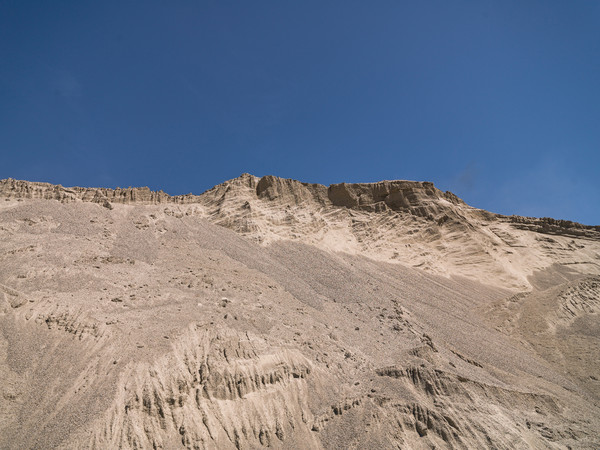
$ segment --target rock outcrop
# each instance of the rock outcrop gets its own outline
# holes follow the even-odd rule
[[[567,220],[559,220],[545,217],[541,218],[526,217],[513,215],[506,218],[517,228],[532,231],[539,233],[549,234],[562,236],[583,237],[597,240],[600,239],[600,226],[590,226]]]
[[[256,186],[256,194],[259,199],[264,199],[270,201],[276,201],[279,203],[286,203],[292,205],[299,205],[305,203],[313,203],[322,206],[330,205],[327,194],[327,189],[324,185],[303,183],[290,179],[284,179],[272,176],[264,176],[258,182]]]
[[[122,204],[131,204],[135,203],[144,204],[177,203],[183,204],[196,202],[197,196],[191,195],[171,196],[161,191],[152,191],[147,187],[108,189],[110,188],[99,188],[65,187],[53,184],[9,179],[0,180],[0,196],[7,198],[37,199],[54,200],[62,202],[73,202],[77,200],[102,204],[107,201]]]
[[[399,181],[384,181],[376,183],[368,183],[350,184],[344,183],[331,185],[328,189],[328,196],[334,206],[380,211],[387,207],[394,211],[407,211],[420,216],[436,215],[447,209],[447,202],[465,205],[457,196],[449,192],[444,193],[434,187],[433,183],[427,182]]]
[[[9,179],[0,180],[0,196],[7,198],[50,199],[64,202],[81,201],[99,203],[108,202],[121,204],[202,203],[202,197],[222,196],[227,192],[243,187],[255,190],[255,198],[280,204],[299,205],[309,203],[320,206],[334,206],[373,211],[382,211],[388,208],[394,211],[407,211],[420,216],[436,215],[446,210],[448,204],[464,205],[463,201],[450,192],[443,192],[434,187],[433,183],[427,182],[399,181],[384,181],[376,183],[334,184],[328,187],[318,184],[303,183],[290,179],[285,179],[269,175],[259,179],[249,174],[243,174],[238,178],[219,185],[200,196],[191,194],[176,196],[171,196],[162,191],[152,191],[147,187],[118,189],[72,187],[68,188],[58,185]]]

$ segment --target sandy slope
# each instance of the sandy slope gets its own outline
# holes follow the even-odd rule
[[[468,206],[453,194],[441,192],[430,183],[408,182],[384,182],[372,184],[334,185],[329,188],[272,177],[259,178],[244,175],[207,191],[199,198],[212,222],[232,229],[258,242],[267,243],[279,240],[296,240],[330,250],[364,255],[377,260],[397,262],[441,275],[460,275],[510,289],[528,289],[532,287],[529,277],[556,264],[574,266],[578,272],[597,273],[600,269],[599,251],[600,227],[583,227],[578,224],[566,223],[560,226],[537,219],[502,216]],[[346,197],[356,198],[356,204],[352,205]],[[530,233],[531,229],[544,233]]]
[[[600,242],[596,228],[522,218],[506,218],[469,207],[450,193],[441,193],[429,183],[389,182],[378,185],[346,185],[330,188],[274,178],[245,175],[197,196],[172,197],[146,190],[92,190],[4,180],[0,186],[0,448],[254,448],[264,446],[279,448],[483,448],[594,448],[600,445],[599,285]]]

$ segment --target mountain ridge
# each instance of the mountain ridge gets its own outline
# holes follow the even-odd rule
[[[438,198],[443,198],[455,204],[461,204],[487,213],[495,217],[508,218],[514,223],[526,225],[535,224],[544,232],[543,224],[562,229],[574,229],[600,232],[600,225],[588,225],[565,219],[501,214],[488,211],[468,205],[459,197],[451,191],[443,191],[435,187],[434,182],[405,180],[383,180],[375,182],[335,183],[328,185],[304,182],[289,178],[283,178],[272,175],[257,177],[248,173],[244,173],[237,177],[218,184],[199,194],[192,193],[175,195],[169,194],[162,190],[155,191],[146,186],[120,188],[66,186],[45,182],[37,182],[7,178],[0,180],[0,194],[6,198],[49,199],[68,202],[78,200],[99,203],[106,201],[124,204],[136,203],[147,204],[174,203],[200,203],[203,195],[220,187],[224,187],[249,181],[256,188],[258,197],[273,200],[279,195],[282,186],[299,186],[317,191],[327,190],[327,195],[321,194],[321,201],[327,196],[333,206],[344,206],[350,208],[377,208],[376,203],[382,203],[392,207],[409,207],[403,199],[386,201],[385,197],[390,194],[385,187],[429,190],[430,197],[435,192]],[[367,190],[377,191],[379,187],[378,200]]]
[[[22,181],[10,179],[0,181],[0,194],[8,201],[22,199],[56,200],[63,203],[82,202],[95,203],[110,209],[119,205],[163,205],[167,208],[181,208],[171,213],[197,216],[234,231],[262,245],[284,240],[301,241],[329,251],[338,251],[364,255],[377,260],[399,263],[446,276],[456,275],[476,279],[483,275],[496,285],[521,290],[531,289],[531,277],[536,271],[545,270],[555,263],[590,267],[590,273],[595,273],[594,265],[598,264],[595,242],[600,242],[600,228],[561,220],[500,215],[469,206],[454,194],[436,189],[433,183],[401,180],[370,183],[340,183],[327,186],[267,175],[260,178],[247,173],[217,185],[199,195],[190,194],[174,196],[147,188],[65,188],[60,185]]]

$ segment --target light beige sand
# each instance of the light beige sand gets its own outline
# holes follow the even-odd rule
[[[600,432],[600,287],[600,230],[576,224],[500,216],[472,208],[451,194],[438,191],[430,183],[398,182],[327,187],[270,177],[241,176],[198,196],[173,197],[143,189],[118,190],[70,188],[9,180],[0,183],[0,448],[398,448],[598,448]]]

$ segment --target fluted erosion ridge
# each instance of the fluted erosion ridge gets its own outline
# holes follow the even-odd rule
[[[293,206],[339,207],[367,212],[402,212],[436,221],[441,224],[450,219],[464,220],[464,209],[484,220],[505,220],[512,223],[514,227],[539,233],[600,239],[600,226],[588,226],[573,221],[517,216],[506,216],[470,207],[451,191],[442,192],[430,182],[398,180],[369,183],[342,183],[326,186],[268,175],[261,178],[245,173],[239,177],[220,184],[199,195],[189,194],[172,196],[162,191],[152,191],[149,187],[104,188],[65,187],[48,183],[17,180],[11,178],[0,180],[0,197],[56,200],[64,203],[80,201],[97,203],[112,209],[112,203],[121,204],[201,204],[220,207],[228,201],[236,202],[246,197],[251,200],[264,200],[274,205]]]
[[[439,212],[448,204],[467,206],[464,201],[450,191],[441,191],[431,182],[425,182],[402,180],[383,181],[371,183],[339,183],[328,186],[308,183],[268,175],[261,178],[245,173],[239,177],[220,184],[200,195],[189,194],[172,196],[161,190],[152,192],[149,187],[106,188],[66,187],[49,183],[18,180],[11,178],[0,180],[0,196],[8,198],[48,199],[69,202],[78,200],[99,203],[106,201],[122,204],[140,203],[145,204],[175,203],[179,204],[202,203],[207,194],[216,192],[221,193],[235,191],[235,187],[243,186],[254,190],[257,198],[267,200],[298,205],[307,202],[313,202],[322,206],[338,206],[369,211],[380,211],[388,209],[395,211],[408,211],[426,217],[433,207],[433,212]],[[553,231],[568,229],[581,230],[579,234],[591,231],[600,232],[600,226],[586,226],[573,221],[517,216],[510,216],[511,222],[527,227],[536,227],[536,231]],[[497,213],[489,216],[505,217]]]
[[[600,225],[594,226],[589,226],[568,220],[559,220],[547,217],[540,218],[517,216],[510,216],[510,220],[516,228],[548,234],[567,235],[591,238],[596,239],[600,239]]]
[[[171,196],[162,191],[151,191],[148,187],[124,188],[111,189],[107,188],[97,188],[65,187],[48,183],[23,181],[9,178],[0,181],[0,196],[8,198],[19,198],[57,200],[64,203],[78,201],[101,203],[110,202],[124,204],[136,203],[147,204],[170,203],[193,203],[198,196],[191,195]]]
[[[352,209],[377,212],[386,210],[410,212],[423,217],[441,212],[450,205],[466,205],[463,201],[451,192],[443,192],[435,187],[432,182],[424,182],[400,180],[392,181],[382,181],[374,183],[341,183],[328,186],[306,183],[291,179],[286,179],[268,175],[259,179],[248,174],[243,174],[240,178],[221,184],[203,194],[228,192],[234,187],[246,186],[253,189],[259,199],[272,201],[288,205],[299,205],[310,203],[320,206],[344,207]]]
[[[383,181],[375,183],[347,183],[333,184],[328,187],[318,184],[309,184],[290,179],[284,179],[270,175],[258,178],[248,174],[244,174],[238,178],[224,183],[209,191],[223,187],[228,191],[233,186],[241,184],[252,188],[260,199],[298,204],[305,202],[315,202],[323,206],[341,206],[349,208],[369,210],[383,210],[387,208],[394,210],[412,210],[426,216],[426,208],[430,203],[442,200],[455,204],[465,204],[458,197],[450,192],[442,192],[429,182],[402,181]],[[10,198],[50,199],[66,202],[79,200],[89,202],[102,203],[106,201],[123,204],[138,203],[146,204],[175,203],[201,203],[201,196],[191,194],[172,196],[162,191],[151,191],[148,187],[122,188],[111,189],[103,188],[66,187],[45,183],[9,179],[0,180],[0,196]]]

